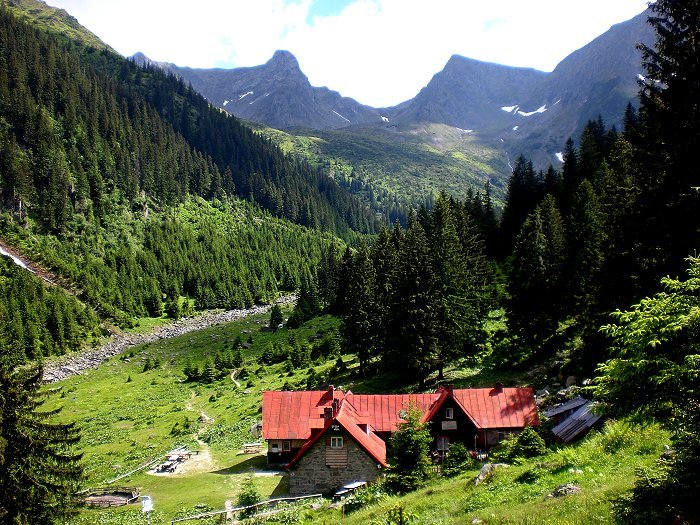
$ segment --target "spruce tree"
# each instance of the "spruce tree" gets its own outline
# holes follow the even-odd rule
[[[375,355],[378,328],[375,303],[376,291],[375,273],[368,246],[363,241],[354,256],[349,276],[349,286],[347,295],[345,299],[345,314],[342,319],[341,330],[344,341],[345,352],[358,355],[360,375],[364,375],[370,358]]]
[[[697,168],[697,153],[700,149],[700,134],[697,129],[700,118],[700,107],[697,102],[700,91],[700,64],[698,60],[700,36],[700,0],[660,0],[650,5],[649,22],[656,31],[655,47],[640,45],[646,74],[640,93],[639,134],[634,138],[637,154],[637,172],[641,190],[636,235],[631,239],[638,265],[635,269],[642,290],[651,290],[661,275],[681,275],[684,265],[684,258],[696,251],[700,242],[700,173]]]
[[[542,181],[538,179],[533,169],[532,162],[520,155],[517,160],[508,184],[507,195],[501,223],[501,239],[502,255],[506,256],[511,253],[514,245],[515,239],[525,219],[534,209],[542,198]]]
[[[386,227],[382,227],[372,248],[372,260],[375,276],[375,282],[374,305],[376,310],[374,322],[376,326],[375,334],[376,338],[375,343],[379,353],[389,344],[388,339],[389,316],[395,283],[398,251],[391,237],[391,233]]]
[[[269,327],[273,329],[273,330],[277,330],[278,326],[282,324],[284,320],[281,309],[280,305],[276,303],[272,307],[270,312],[270,316]]]
[[[562,270],[565,252],[565,240],[562,220],[553,197],[548,195],[538,207],[527,218],[517,238],[514,252],[513,265],[508,287],[511,297],[508,304],[508,320],[511,331],[522,338],[523,342],[534,351],[552,334],[557,325],[562,309]]]
[[[60,424],[49,421],[59,411],[40,411],[46,396],[40,392],[42,369],[35,367],[10,369],[6,364],[0,364],[0,520],[4,523],[51,524],[75,513],[75,500],[73,495],[78,489],[83,478],[80,462],[81,456],[72,450],[80,438],[78,429],[72,424]]]
[[[568,258],[566,268],[568,275],[568,295],[571,301],[572,313],[587,318],[595,311],[602,279],[601,271],[604,263],[603,246],[605,238],[603,219],[598,200],[592,185],[588,180],[584,180],[573,195],[568,223]]]
[[[467,271],[457,230],[457,221],[447,195],[441,192],[430,215],[429,234],[430,258],[434,282],[433,294],[436,307],[436,329],[438,333],[438,366],[441,379],[445,364],[457,357],[463,349],[468,325],[474,322],[476,316],[470,312],[473,305],[469,303],[471,298],[467,296]]]
[[[436,366],[438,355],[438,321],[437,313],[438,305],[436,299],[433,272],[430,259],[430,249],[424,230],[416,219],[412,219],[404,236],[398,260],[396,286],[390,315],[389,338],[390,343],[384,350],[383,363],[390,370],[403,370],[407,379],[422,381]]]

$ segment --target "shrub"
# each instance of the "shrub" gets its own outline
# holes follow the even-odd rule
[[[461,443],[453,443],[450,447],[446,458],[442,465],[442,474],[447,477],[452,477],[458,475],[463,471],[475,467],[477,463],[477,461],[471,457],[467,448]]]
[[[526,427],[522,432],[505,440],[495,447],[491,455],[492,459],[498,461],[517,461],[526,458],[535,457],[547,453],[547,447],[544,441],[535,430],[533,427]]]
[[[237,503],[240,506],[248,506],[253,505],[261,501],[260,495],[257,489],[253,475],[251,474],[246,477],[242,484]],[[248,517],[253,515],[257,509],[254,508],[243,511],[243,516]]]
[[[406,510],[402,504],[397,504],[389,509],[382,520],[373,520],[371,525],[409,525],[417,522],[417,516],[414,514]]]
[[[387,487],[396,492],[403,493],[417,489],[425,483],[430,477],[430,463],[428,458],[429,446],[432,438],[425,424],[421,423],[421,412],[414,406],[410,406],[403,422],[399,423],[397,431],[393,434],[389,441],[388,458],[391,465],[390,473],[387,477]]]
[[[382,501],[387,496],[386,492],[380,483],[373,483],[359,489],[352,493],[345,501],[344,507],[347,512],[352,512],[370,505],[373,505]]]

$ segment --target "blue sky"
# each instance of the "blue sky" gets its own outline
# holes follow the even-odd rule
[[[277,49],[287,49],[294,54],[313,85],[326,86],[363,103],[378,107],[393,105],[412,97],[443,67],[453,53],[481,60],[550,71],[566,56],[616,24],[641,13],[648,3],[643,0],[262,0],[49,0],[49,4],[64,8],[84,25],[126,57],[140,50],[152,59],[193,67],[237,67],[257,65],[267,61]]]
[[[316,0],[311,3],[306,20],[309,25],[312,25],[314,17],[320,18],[339,15],[346,6],[352,3],[352,0]]]

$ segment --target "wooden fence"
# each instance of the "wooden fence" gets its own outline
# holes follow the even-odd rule
[[[240,512],[252,509],[257,509],[261,507],[273,507],[280,503],[297,501],[307,499],[322,497],[322,494],[314,494],[312,495],[270,499],[252,505],[235,507],[229,509],[218,511],[213,511],[187,517],[175,519],[170,521],[171,524],[185,521],[201,519],[232,513]]]

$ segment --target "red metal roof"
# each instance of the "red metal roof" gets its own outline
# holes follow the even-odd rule
[[[400,420],[399,413],[413,404],[424,413],[423,420],[430,421],[444,401],[451,395],[477,428],[513,428],[540,425],[532,388],[457,389],[453,390],[442,388],[431,394],[397,394],[373,395],[346,393],[340,390],[287,392],[263,392],[263,439],[309,439],[312,435],[312,429],[326,428],[322,420],[324,408],[332,406],[333,400],[351,408],[355,425],[368,423],[375,432],[394,432]]]
[[[308,440],[289,464],[288,468],[297,463],[306,453],[326,432],[332,424],[337,423],[351,436],[353,440],[371,456],[379,464],[386,467],[386,443],[374,433],[370,428],[369,434],[359,427],[361,416],[347,400],[341,400],[336,415],[328,419],[322,430],[314,435],[312,439]]]
[[[522,428],[526,426],[539,426],[538,414],[535,402],[534,390],[530,388],[481,388],[479,389],[459,389],[452,392],[454,398],[478,428]]]

